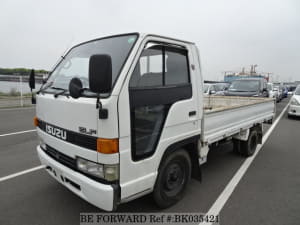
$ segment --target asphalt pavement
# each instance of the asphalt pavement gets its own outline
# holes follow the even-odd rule
[[[228,200],[220,214],[221,224],[299,224],[300,218],[300,190],[299,186],[300,182],[300,151],[298,151],[300,144],[300,119],[288,119],[286,113],[279,122]],[[42,169],[0,182],[0,224],[6,225],[13,224],[35,225],[60,224],[79,224],[79,212],[101,212],[101,210],[81,199],[57,182]],[[192,180],[184,198],[174,206],[163,211],[164,212],[208,212],[211,207],[217,199],[234,175],[244,163],[245,158],[232,153],[232,144],[228,143],[213,148],[208,155],[208,162],[202,166],[203,178],[202,182]],[[0,178],[15,173],[40,165],[35,149],[38,142],[36,134],[33,130],[32,119],[35,113],[35,108],[0,110]],[[162,212],[154,203],[150,194],[141,198],[119,206],[117,212]],[[281,112],[288,102],[288,98],[277,104],[277,116]],[[31,132],[24,133],[10,134],[26,130]],[[264,125],[265,132],[271,125]]]

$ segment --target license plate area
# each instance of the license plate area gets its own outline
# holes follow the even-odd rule
[[[46,169],[56,177],[56,179],[60,180],[61,182],[65,182],[65,178],[62,174],[62,173],[59,169],[49,166],[47,166]]]
[[[50,166],[47,166],[46,168],[49,172],[53,174],[53,175],[58,181],[62,183],[66,183],[66,184],[71,186],[76,189],[80,191],[81,189],[80,185],[76,183],[68,178],[62,175],[64,174],[58,169]]]

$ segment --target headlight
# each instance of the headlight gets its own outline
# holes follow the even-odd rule
[[[103,173],[103,165],[99,164],[86,160],[82,158],[77,158],[77,168],[82,171],[86,173],[90,174],[97,177],[104,178]]]
[[[119,169],[118,165],[104,165],[104,176],[107,181],[111,181],[118,180],[119,176]]]
[[[87,174],[89,174],[97,177],[102,178],[108,181],[114,181],[118,179],[119,177],[119,171],[118,173],[119,168],[118,165],[106,165],[100,164],[81,158],[78,157],[77,160],[77,168],[81,171]]]
[[[291,105],[300,105],[300,104],[294,97],[291,101]]]

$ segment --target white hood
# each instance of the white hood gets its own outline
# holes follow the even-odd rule
[[[37,103],[36,112],[38,119],[39,119],[49,124],[71,131],[80,133],[80,127],[86,128],[86,131],[95,130],[96,132],[88,135],[97,136],[97,132],[98,123],[97,125],[98,117],[98,111],[96,108],[96,98],[86,98],[74,99],[71,97],[67,98],[66,96],[59,96],[56,98],[54,98],[53,94],[39,94],[37,97]]]

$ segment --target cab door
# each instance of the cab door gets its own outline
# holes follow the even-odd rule
[[[141,52],[128,81],[127,92],[124,89],[124,96],[120,95],[120,100],[119,110],[124,112],[123,117],[127,112],[130,118],[129,123],[123,123],[128,125],[129,130],[127,138],[120,138],[120,143],[123,142],[126,149],[120,150],[120,176],[121,198],[126,200],[151,191],[155,182],[158,167],[164,151],[170,144],[176,142],[176,137],[180,142],[180,138],[190,136],[198,129],[197,116],[197,106],[196,99],[193,95],[190,64],[193,59],[187,47],[180,45],[174,45],[157,42],[147,42]],[[125,110],[126,106],[125,102],[128,103],[128,111]],[[126,94],[129,99],[125,99]],[[120,120],[120,128],[122,124]]]

